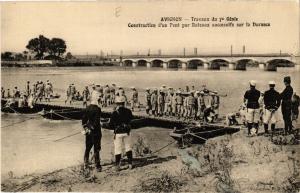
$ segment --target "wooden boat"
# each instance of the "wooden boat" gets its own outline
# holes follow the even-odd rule
[[[73,107],[65,108],[61,107],[61,109],[56,109],[44,110],[39,113],[42,116],[47,119],[58,120],[81,120],[84,114],[84,110],[86,109],[81,108],[77,108]],[[102,118],[109,118],[111,114],[112,113],[106,112],[102,112],[101,115]]]
[[[170,136],[176,140],[177,140],[179,145],[183,145],[196,144],[206,143],[205,142],[207,139],[226,134],[231,134],[239,131],[241,127],[233,126],[227,126],[215,124],[204,124],[202,125],[188,126],[184,128],[180,129],[174,129],[174,130],[170,132]]]
[[[52,110],[54,109],[48,110],[50,111],[44,110],[39,113],[39,114],[43,116],[43,117],[47,119],[58,120],[78,120],[82,119],[83,113],[84,113],[83,109],[71,108],[73,109]]]
[[[18,103],[16,102],[12,103],[8,105],[7,102],[7,100],[3,99],[1,99],[1,111],[5,113],[9,113],[26,114],[32,114],[40,112],[43,109],[39,106],[34,106],[33,108],[27,107],[29,106],[18,107]]]

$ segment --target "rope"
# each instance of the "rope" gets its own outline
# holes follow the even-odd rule
[[[195,132],[194,134],[207,133],[208,133],[212,132],[217,131],[225,128],[219,128],[217,129],[207,131]]]
[[[78,132],[74,133],[70,135],[64,137],[53,141],[54,142],[56,142],[64,139],[67,138],[74,136],[81,133],[82,132]]]
[[[17,114],[22,114],[16,111],[16,110],[9,106],[5,106],[8,108],[12,110]]]
[[[36,117],[30,117],[30,118],[17,122],[15,122],[11,124],[3,126],[0,127],[2,128],[9,127],[23,122],[27,121],[31,119],[34,119]]]
[[[46,112],[45,114],[49,114],[52,113],[56,115],[65,119],[72,120],[77,120],[75,119],[71,119],[73,118],[66,117],[54,112],[55,111],[48,111],[50,112]]]
[[[207,141],[208,139],[198,136],[192,133],[188,133],[193,136],[201,139]]]
[[[151,153],[151,155],[152,155],[159,152],[163,149],[167,147],[176,142],[175,140],[171,142],[166,145]]]

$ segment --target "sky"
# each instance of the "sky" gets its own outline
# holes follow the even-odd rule
[[[67,50],[73,54],[98,54],[102,51],[111,54],[120,54],[121,50],[124,54],[146,54],[150,48],[150,53],[157,53],[160,48],[162,54],[175,54],[182,53],[184,47],[187,55],[197,48],[198,53],[219,54],[229,54],[232,45],[234,53],[242,53],[244,44],[246,48],[246,53],[279,53],[279,52],[295,54],[299,53],[299,17],[299,1],[295,0],[282,1],[278,0],[260,1],[256,0],[250,1],[245,0],[241,1],[230,0],[220,1],[213,0],[183,1],[166,0],[132,1],[125,1],[118,1],[86,2],[23,2],[15,3],[9,2],[1,3],[1,51],[23,52],[29,40],[41,34],[49,38],[58,37],[64,39],[67,45]],[[267,27],[201,28],[129,28],[127,23],[160,23],[161,17],[182,17],[186,23],[191,23],[191,17],[205,18],[234,17],[238,18],[238,22],[243,23],[261,22],[270,23],[271,27]]]

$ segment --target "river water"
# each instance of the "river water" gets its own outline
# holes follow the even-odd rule
[[[118,86],[128,88],[134,85],[140,92],[141,101],[144,101],[142,92],[148,87],[150,88],[159,87],[164,84],[176,88],[195,85],[196,90],[205,84],[210,89],[217,90],[222,94],[227,94],[227,97],[221,97],[220,114],[236,111],[243,99],[243,95],[248,86],[248,82],[253,79],[257,81],[257,88],[263,92],[268,88],[267,84],[269,80],[274,80],[277,84],[275,89],[282,91],[284,87],[282,80],[284,76],[290,75],[292,79],[292,85],[297,93],[300,93],[300,73],[291,68],[279,68],[277,72],[272,72],[262,71],[257,68],[251,68],[246,71],[233,71],[226,69],[222,69],[219,71],[209,71],[205,70],[195,71],[176,71],[154,70],[149,71],[145,69],[139,70],[122,69],[121,71],[117,68],[89,67],[81,67],[59,68],[2,68],[1,77],[1,84],[5,89],[9,88],[12,90],[14,86],[18,86],[22,90],[25,86],[26,81],[35,82],[38,80],[44,81],[49,80],[54,84],[54,92],[62,94],[62,98],[65,99],[65,90],[70,83],[74,83],[80,91],[85,86],[93,83],[102,85],[115,83]],[[36,115],[1,114],[1,145],[2,149],[1,154],[1,175],[4,180],[7,176],[7,172],[12,171],[15,176],[29,174],[35,172],[44,172],[69,166],[82,162],[83,148],[84,139],[82,135],[78,135],[59,142],[52,142],[54,140],[68,135],[80,131],[80,121],[51,121],[43,119]],[[110,147],[103,150],[104,160],[111,160],[112,143]],[[104,143],[111,143],[111,138],[112,134],[108,131],[104,131]],[[167,131],[159,128],[152,129],[150,133],[155,132],[164,133],[167,137]],[[141,134],[147,132],[147,127],[137,132]],[[25,121],[11,126],[7,126],[21,121]]]

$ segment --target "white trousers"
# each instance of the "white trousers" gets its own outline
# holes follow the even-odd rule
[[[270,110],[266,109],[264,109],[264,113],[263,118],[264,124],[270,124],[268,123],[275,124],[277,120],[277,118],[276,120],[277,116],[277,111],[275,111],[271,112]]]
[[[248,123],[258,123],[260,119],[260,116],[259,109],[255,109],[247,108],[246,113],[246,119]]]
[[[125,151],[127,152],[132,150],[131,137],[131,135],[126,133],[122,134],[117,134],[115,135],[114,144],[114,153],[115,155],[122,154],[122,150],[124,149],[125,146]]]

